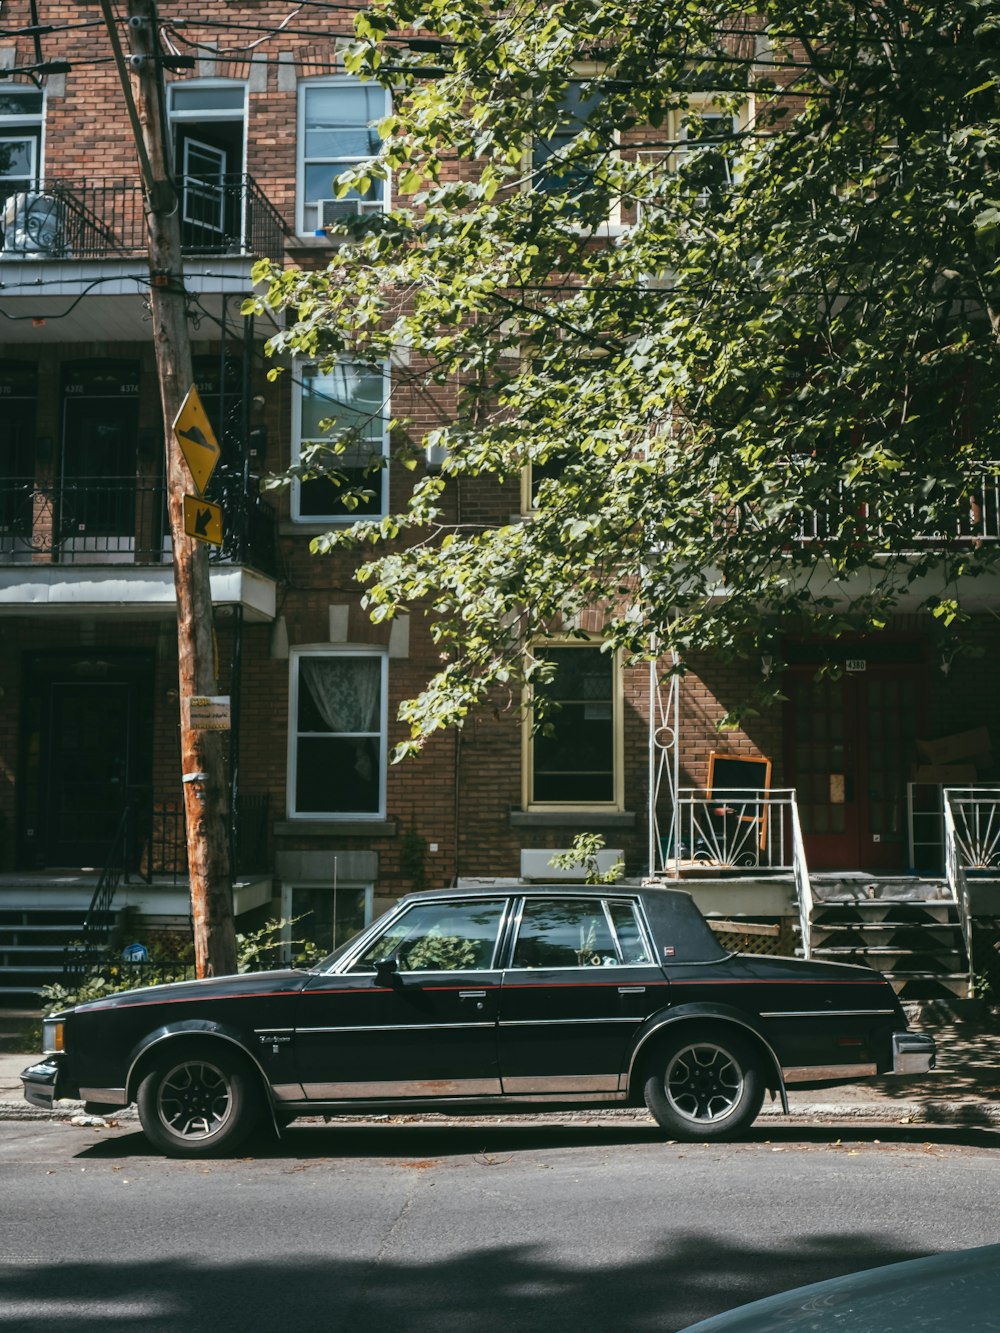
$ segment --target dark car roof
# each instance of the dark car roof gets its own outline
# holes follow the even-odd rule
[[[641,896],[666,894],[691,899],[691,895],[684,890],[663,886],[640,886],[621,883],[596,885],[563,881],[547,883],[541,882],[520,883],[507,881],[441,889],[415,891],[400,897],[399,902],[406,902],[463,896],[517,896],[541,892],[548,894],[559,893],[571,893],[575,896],[582,894],[599,896],[618,895]]]

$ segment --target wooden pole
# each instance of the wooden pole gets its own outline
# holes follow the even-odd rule
[[[134,126],[146,205],[153,338],[163,411],[167,491],[177,609],[182,777],[186,815],[188,863],[197,975],[202,977],[232,974],[237,968],[227,830],[228,792],[221,736],[218,732],[191,729],[186,701],[196,695],[217,695],[209,567],[206,546],[184,534],[183,494],[193,492],[193,483],[171,428],[183,401],[194,381],[186,315],[180,228],[180,203],[173,178],[155,0],[128,0],[129,74],[125,71],[109,2],[102,0]]]

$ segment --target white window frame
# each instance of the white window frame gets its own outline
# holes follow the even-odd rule
[[[366,483],[374,489],[380,487],[380,501],[377,512],[369,514],[353,511],[336,514],[301,514],[302,481],[297,477],[293,479],[291,490],[291,518],[294,523],[326,529],[335,525],[348,525],[358,521],[383,517],[387,512],[389,493],[389,431],[391,388],[391,366],[387,361],[381,363],[382,387],[381,429],[379,439],[380,454],[384,462],[377,472],[372,472]],[[314,437],[302,441],[302,401],[307,377],[323,378],[314,363],[297,363],[294,369],[294,380],[291,461],[294,467],[300,461],[303,442],[311,443]],[[348,364],[359,364],[366,370],[366,366],[345,356],[342,361]],[[335,467],[337,455],[333,454],[331,460]],[[326,439],[331,442],[335,437],[329,434]]]
[[[248,131],[248,86],[244,80],[205,78],[201,79],[185,79],[172,82],[168,87],[168,115],[170,125],[198,125],[207,122],[243,122],[242,159],[238,168],[240,174],[247,174]],[[179,90],[201,89],[210,90],[215,88],[238,89],[242,92],[242,108],[202,109],[174,109],[174,93]]]
[[[296,231],[299,236],[313,236],[322,234],[322,218],[318,211],[319,201],[306,198],[306,168],[311,163],[329,163],[332,176],[366,159],[366,156],[348,155],[308,159],[305,152],[306,136],[306,105],[310,91],[330,87],[373,87],[371,83],[349,76],[311,78],[300,81],[298,87],[296,135]],[[361,205],[366,211],[386,212],[390,206],[391,177],[387,176],[382,182],[382,198]],[[383,90],[384,103],[379,119],[391,112],[391,99],[387,90]],[[316,210],[316,216],[307,215],[307,210]]]
[[[43,165],[44,157],[47,99],[45,91],[20,85],[13,85],[3,90],[3,96],[17,98],[22,94],[29,96],[41,96],[41,110],[34,112],[0,114],[0,142],[32,142],[32,168],[29,178],[28,191],[34,190],[44,177]],[[0,177],[0,207],[6,194],[5,183],[21,181],[24,177]]]
[[[323,644],[293,648],[290,653],[289,702],[287,737],[287,816],[289,820],[344,822],[385,820],[386,815],[386,799],[388,748],[388,651],[367,645],[346,647]],[[379,793],[377,809],[373,811],[298,811],[296,773],[299,733],[297,724],[300,674],[300,662],[307,657],[344,658],[361,657],[379,660],[381,673],[378,747],[379,759]],[[353,734],[326,732],[325,736]]]
[[[606,68],[598,62],[579,62],[574,67],[574,77],[581,80],[598,79]],[[618,229],[621,225],[621,199],[617,197],[609,201],[609,208],[604,227]],[[534,181],[535,164],[534,157],[536,142],[534,139],[525,152],[525,170],[532,174],[531,188],[536,190],[540,189]],[[611,151],[615,158],[620,157],[621,151],[619,136],[616,129],[615,134],[615,143]],[[574,230],[584,230],[574,224]],[[548,193],[541,189],[539,193]]]
[[[352,893],[364,892],[365,897],[363,931],[373,922],[374,886],[370,881],[351,881],[339,882],[335,879],[312,880],[297,878],[290,881],[281,881],[281,916],[284,923],[281,931],[286,957],[290,957],[293,937],[297,938],[300,934],[293,921],[293,894],[295,890],[326,890],[335,898],[339,892]]]
[[[534,737],[532,733],[533,712],[531,704],[531,690],[525,691],[522,733],[522,809],[531,812],[558,812],[589,811],[618,814],[624,810],[624,694],[622,670],[617,655],[612,655],[612,774],[613,796],[609,801],[586,801],[578,802],[537,800],[534,791]],[[550,650],[601,651],[601,642],[595,639],[588,642],[560,638],[537,646],[536,650],[541,657]]]

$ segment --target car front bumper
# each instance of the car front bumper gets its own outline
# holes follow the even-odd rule
[[[62,1094],[58,1088],[60,1069],[58,1059],[47,1056],[43,1061],[24,1070],[20,1075],[26,1100],[32,1105],[51,1110],[56,1099]]]
[[[927,1034],[910,1032],[894,1032],[892,1036],[893,1074],[916,1074],[925,1073],[934,1068],[936,1060],[936,1044],[934,1038]]]

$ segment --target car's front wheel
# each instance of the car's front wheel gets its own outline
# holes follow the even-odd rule
[[[231,1151],[246,1139],[259,1119],[263,1104],[259,1079],[245,1058],[219,1044],[198,1043],[168,1046],[141,1079],[137,1097],[139,1117],[145,1135],[156,1148],[174,1157],[203,1157]]]
[[[755,1119],[761,1107],[765,1089],[760,1062],[751,1045],[734,1032],[690,1029],[667,1040],[647,1064],[644,1091],[646,1105],[660,1126],[673,1138],[688,1140],[731,1138],[746,1129]]]

